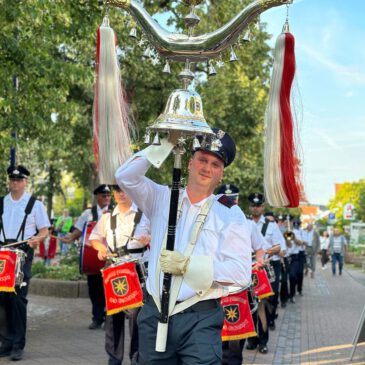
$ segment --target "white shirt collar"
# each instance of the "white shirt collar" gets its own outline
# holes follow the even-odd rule
[[[122,214],[127,215],[133,212],[134,213],[138,212],[138,208],[135,203],[132,203],[132,204],[128,211],[126,212],[120,212],[118,205],[117,204],[112,213],[113,216],[118,214]]]
[[[193,204],[190,200],[186,189],[185,188],[182,192],[181,196],[182,206],[185,203],[189,204],[190,206],[192,205],[198,207],[202,206],[213,194],[205,198],[200,201]]]

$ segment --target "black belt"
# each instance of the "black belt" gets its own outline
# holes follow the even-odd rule
[[[203,301],[198,302],[191,306],[187,308],[182,311],[177,313],[177,314],[182,313],[197,312],[210,310],[215,309],[219,306],[220,306],[220,298],[216,299],[211,299]],[[179,304],[184,302],[176,302],[176,304]]]

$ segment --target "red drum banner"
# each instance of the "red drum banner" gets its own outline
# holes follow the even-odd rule
[[[112,315],[128,309],[139,307],[143,305],[143,295],[136,270],[136,263],[124,263],[119,265],[110,267],[102,270],[106,303],[107,315]]]
[[[221,336],[223,341],[238,340],[256,336],[257,335],[250,310],[250,306],[249,304],[247,290],[245,290],[238,293],[230,295],[221,299],[221,304],[223,308],[225,314],[225,318]]]
[[[17,256],[15,252],[8,250],[1,250],[0,253],[0,292],[15,292],[15,286],[16,276],[15,278]]]
[[[266,272],[265,270],[259,270],[253,269],[252,272],[252,285],[255,293],[259,300],[260,299],[261,299],[274,295],[273,291]]]

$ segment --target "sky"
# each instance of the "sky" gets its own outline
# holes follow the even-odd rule
[[[365,0],[295,0],[289,9],[289,19],[290,29],[296,40],[297,82],[296,86],[299,91],[302,111],[299,126],[303,158],[303,173],[306,196],[311,204],[326,204],[335,195],[334,183],[353,182],[365,177],[365,24],[364,20]],[[261,15],[261,21],[266,23],[266,30],[273,35],[272,42],[274,42],[281,29],[286,17],[286,7],[282,6],[267,11]]]
[[[365,23],[365,0],[294,0],[289,9],[289,19],[290,29],[296,40],[296,50],[297,72],[295,86],[295,96],[296,104],[300,105],[298,112],[299,133],[303,164],[302,169],[306,197],[309,203],[326,205],[335,194],[335,183],[352,182],[365,178]],[[280,33],[286,18],[286,5],[267,10],[261,16],[261,21],[266,24],[266,31],[272,35],[270,45],[274,47],[276,38]]]

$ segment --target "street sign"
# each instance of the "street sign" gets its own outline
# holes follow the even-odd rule
[[[344,207],[343,216],[345,220],[353,220],[354,218],[354,214],[355,208],[353,204],[349,203],[347,203]]]
[[[328,224],[335,224],[336,222],[336,217],[335,213],[329,213],[328,216]]]

